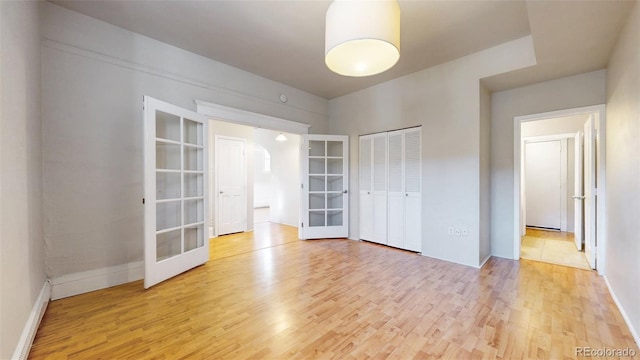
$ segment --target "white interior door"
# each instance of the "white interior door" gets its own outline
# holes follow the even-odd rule
[[[359,155],[359,217],[359,238],[364,240],[373,241],[374,237],[374,223],[373,180],[373,168],[372,149],[373,135],[368,135],[359,137],[359,144],[360,148]]]
[[[216,215],[218,226],[218,235],[222,235],[227,234],[246,231],[247,227],[246,172],[246,164],[245,153],[246,143],[245,139],[216,136],[216,189],[218,198]]]
[[[405,215],[404,170],[404,131],[402,130],[388,132],[388,169],[389,173],[388,186],[388,245],[400,248],[404,248],[405,236]]]
[[[552,141],[530,142],[526,144],[526,167],[525,171],[526,191],[526,218],[527,226],[530,226],[561,230],[561,202],[562,193],[561,188],[562,184],[561,179],[561,144],[559,140]]]
[[[144,96],[144,196],[145,238],[144,247],[145,269],[144,287],[148,288],[158,283],[206,262],[209,258],[209,244],[205,229],[205,221],[208,207],[207,178],[207,119],[201,115],[155,99]]]
[[[415,128],[404,130],[404,185],[405,207],[405,225],[404,248],[413,251],[420,252],[422,248],[422,205],[421,184],[422,180],[421,141],[421,127]]]
[[[583,142],[582,131],[578,131],[575,136],[574,146],[575,146],[574,152],[575,156],[574,167],[574,195],[572,196],[574,203],[574,236],[575,244],[578,250],[582,250],[583,232],[583,198],[584,200],[583,191]]]
[[[304,173],[303,194],[303,206],[302,235],[303,239],[328,238],[348,238],[348,173],[349,169],[348,164],[349,157],[348,136],[334,135],[304,135],[303,158]]]
[[[584,126],[584,232],[585,254],[592,269],[596,269],[596,208],[597,204],[596,195],[596,146],[595,125],[593,116],[590,116]]]
[[[373,135],[373,193],[373,237],[372,241],[382,244],[387,244],[387,133],[382,133]]]

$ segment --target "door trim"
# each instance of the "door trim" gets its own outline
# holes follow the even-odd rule
[[[605,161],[606,137],[606,109],[605,104],[588,106],[520,116],[514,116],[514,134],[513,199],[513,214],[514,218],[513,225],[513,242],[514,246],[513,259],[519,260],[520,256],[521,218],[521,165],[521,148],[522,144],[521,133],[521,124],[525,122],[575,115],[588,114],[593,114],[596,120],[596,161],[598,165],[597,182],[597,199],[598,203],[597,212],[597,249],[596,256],[597,270],[600,275],[605,276],[606,232],[606,220],[605,216],[606,200],[606,165]]]

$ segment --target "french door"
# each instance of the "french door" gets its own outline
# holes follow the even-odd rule
[[[145,96],[144,101],[144,192],[145,241],[144,246],[145,270],[144,287],[147,288],[206,262],[209,257],[209,246],[205,222],[208,218],[207,167],[207,119],[201,115],[179,107]]]
[[[303,144],[303,191],[302,201],[303,205],[302,228],[302,238],[306,239],[325,238],[348,238],[348,183],[349,155],[348,136],[336,135],[304,135]]]

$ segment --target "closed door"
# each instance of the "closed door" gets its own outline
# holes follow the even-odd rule
[[[216,179],[218,202],[217,213],[216,217],[218,226],[218,235],[222,235],[227,234],[246,231],[247,226],[246,195],[246,169],[245,150],[246,142],[244,139],[216,136]]]
[[[393,131],[388,133],[388,169],[389,173],[388,184],[388,245],[400,248],[404,248],[405,219],[406,217],[405,213],[404,174],[404,141],[403,130]]]
[[[373,135],[373,149],[372,153],[373,169],[373,180],[372,184],[373,188],[373,237],[372,241],[382,244],[387,244],[387,133]]]
[[[525,169],[526,207],[526,222],[527,226],[554,229],[560,230],[561,226],[561,144],[559,140],[553,141],[531,142],[526,144]]]
[[[372,134],[367,136],[361,136],[359,140],[359,214],[359,238],[364,240],[373,241],[374,237],[374,219],[373,186],[372,187],[373,171],[372,146],[373,138]]]
[[[420,252],[422,240],[421,231],[422,225],[421,210],[422,206],[421,185],[421,127],[417,128],[388,132],[388,245],[413,251]]]

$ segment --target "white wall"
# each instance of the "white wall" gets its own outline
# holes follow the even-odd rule
[[[253,166],[254,182],[253,184],[254,192],[253,208],[265,207],[269,207],[270,203],[271,187],[271,171],[265,171],[266,157],[269,153],[261,145],[254,143],[253,149],[254,153],[254,162]]]
[[[275,137],[280,133],[275,131],[263,129],[254,129],[254,142],[264,147],[271,155],[270,213],[270,221],[297,227],[299,224],[300,194],[300,159],[301,135],[285,133],[288,141],[282,142],[276,141]]]
[[[42,99],[43,119],[45,248],[47,274],[53,278],[142,260],[143,243],[142,168],[142,96],[147,95],[190,109],[195,109],[194,98],[312,125],[310,132],[326,133],[328,112],[326,100],[287,86],[225,65],[65,9],[47,2],[44,6],[42,55],[43,61]],[[290,99],[285,105],[277,99],[282,92]]]
[[[43,243],[42,197],[42,129],[40,103],[40,6],[38,2],[0,2],[0,187],[0,359],[8,359],[12,356],[31,310],[45,282]]]
[[[414,126],[422,125],[423,196],[422,201],[422,249],[424,255],[472,266],[478,266],[480,255],[480,167],[481,141],[479,80],[485,77],[531,65],[535,62],[530,36],[371,87],[361,91],[330,100],[330,112],[329,131],[334,134],[346,134],[350,136],[350,189],[358,189],[358,135]],[[358,191],[350,191],[350,238],[358,239]],[[447,235],[448,226],[469,228],[469,237],[455,237]]]
[[[580,130],[584,130],[584,124],[590,115],[587,114],[582,114],[580,115],[568,116],[550,119],[525,122],[521,124],[521,137],[531,137],[564,134],[575,133]]]
[[[514,247],[513,231],[514,227],[514,191],[513,187],[514,161],[514,117],[518,116],[599,104],[605,103],[605,84],[606,70],[601,70],[563,78],[505,91],[492,93],[491,134],[491,241],[492,255],[513,259]]]
[[[638,219],[640,219],[640,58],[640,5],[637,1],[620,36],[609,63],[607,74],[607,101],[606,162],[607,166],[606,181],[607,200],[606,209],[606,225],[607,248],[605,274],[611,289],[625,314],[628,322],[635,331],[635,341],[640,343],[640,287],[638,281],[640,277],[640,237],[638,233]]]

